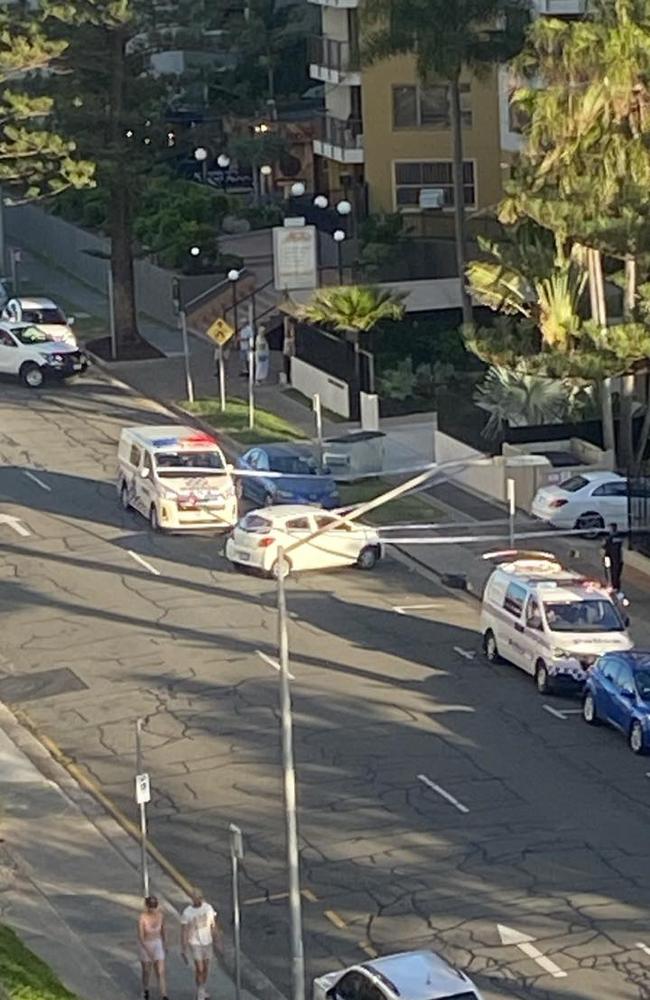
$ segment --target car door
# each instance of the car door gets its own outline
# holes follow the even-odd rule
[[[132,444],[130,449],[128,463],[128,473],[129,479],[127,483],[130,504],[135,509],[141,512],[144,512],[144,500],[141,485],[141,478],[139,474],[142,458],[142,450],[137,444]]]
[[[321,568],[322,564],[319,560],[319,553],[309,544],[304,544],[289,551],[287,557],[293,569],[298,570]],[[310,518],[306,516],[288,518],[284,525],[287,547],[299,541],[304,541],[315,530],[315,526]]]
[[[20,352],[17,343],[8,331],[0,329],[0,373],[7,374],[16,374],[20,366]]]
[[[247,474],[241,477],[241,493],[246,499],[254,500],[256,495],[255,488],[255,477]],[[259,449],[252,449],[243,455],[240,463],[240,467],[247,472],[256,468],[256,456]]]
[[[612,721],[615,714],[614,701],[617,680],[618,666],[617,660],[613,658],[606,658],[600,662],[596,676],[597,682],[594,686],[594,691],[597,715],[607,721]]]
[[[356,562],[360,548],[358,534],[351,525],[341,521],[327,514],[318,514],[314,517],[316,528],[330,528],[312,540],[310,545],[315,551],[322,566],[333,566],[349,565]]]
[[[525,669],[533,675],[537,661],[545,652],[545,647],[543,641],[543,624],[540,604],[535,596],[531,594],[527,600],[524,613],[524,629],[521,636],[522,654],[524,661]]]
[[[594,506],[604,519],[606,524],[615,523],[620,529],[627,530],[628,518],[627,480],[612,480],[601,484],[592,491],[592,496],[595,502]]]
[[[525,630],[523,612],[527,593],[525,587],[518,583],[513,582],[508,585],[504,598],[503,607],[504,614],[502,623],[500,623],[497,639],[500,650],[506,658],[516,665],[527,670],[531,669],[527,663],[524,642],[524,634]]]
[[[628,664],[620,663],[617,667],[614,675],[611,694],[611,709],[609,717],[611,722],[624,732],[628,731],[631,719],[632,710],[635,703],[634,686],[632,671]]]

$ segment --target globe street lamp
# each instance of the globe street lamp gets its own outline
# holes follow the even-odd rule
[[[232,300],[233,322],[233,326],[235,331],[235,335],[237,335],[238,324],[237,323],[237,284],[240,277],[240,271],[234,268],[228,271],[227,276],[232,285]]]
[[[351,214],[352,210],[352,206],[350,202],[346,200],[342,200],[336,204],[336,211],[342,216],[347,216]]]
[[[328,206],[328,200],[326,196],[322,195],[318,195],[314,197],[313,202],[314,206],[320,209],[326,209]]]
[[[342,251],[342,245],[346,238],[345,232],[341,229],[336,229],[332,235],[337,247],[337,261],[339,285],[343,285],[343,274]]]
[[[201,251],[200,247],[199,247],[195,245],[191,247],[189,251],[191,256],[196,257],[200,255]]]
[[[268,164],[263,164],[260,168],[260,192],[262,196],[267,195],[270,182],[270,178],[272,174],[272,167]]]
[[[306,188],[305,184],[301,181],[297,181],[292,184],[290,189],[290,193],[292,197],[298,198],[304,196]]]
[[[227,183],[228,171],[231,161],[229,156],[224,153],[220,153],[217,159],[217,164],[222,173],[221,175],[222,187],[225,194],[227,187]]]
[[[198,164],[200,164],[201,168],[202,181],[205,183],[207,180],[207,166],[208,152],[206,148],[202,147],[197,147],[194,151],[194,157]]]

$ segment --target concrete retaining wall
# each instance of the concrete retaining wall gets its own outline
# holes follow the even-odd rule
[[[323,407],[347,419],[350,417],[349,387],[347,383],[317,368],[294,356],[291,360],[291,384],[293,388],[301,393],[311,400],[314,394],[318,393]]]

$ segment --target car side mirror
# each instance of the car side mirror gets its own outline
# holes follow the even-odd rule
[[[77,317],[71,316],[67,318],[67,323],[70,327],[74,326]]]
[[[144,467],[139,470],[139,474],[141,478],[148,478],[150,473],[150,470],[146,467]]]

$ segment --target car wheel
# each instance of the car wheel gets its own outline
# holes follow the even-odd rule
[[[601,534],[605,527],[603,517],[595,512],[589,512],[580,516],[575,523],[575,528],[584,532],[584,537],[592,539],[596,538]]]
[[[276,559],[273,563],[269,572],[270,577],[276,580],[279,578],[280,568],[279,560]],[[284,574],[285,578],[291,573],[292,567],[291,561],[285,556],[283,560],[285,570]]]
[[[23,365],[20,370],[20,376],[24,384],[31,389],[41,387],[44,381],[44,374],[40,366],[35,363],[31,362]]]
[[[646,753],[646,749],[643,731],[641,724],[638,720],[634,720],[629,731],[629,745],[631,750],[636,754],[640,755]]]
[[[376,546],[367,546],[362,549],[357,558],[356,564],[359,569],[368,571],[373,569],[377,563],[379,557]]]
[[[495,636],[491,630],[488,630],[483,637],[483,651],[485,656],[489,663],[495,664],[501,662],[501,658],[498,649]]]
[[[546,665],[539,660],[535,669],[535,681],[538,692],[543,695],[551,693],[552,689],[552,685],[550,681]]]
[[[156,507],[152,503],[149,514],[149,519],[150,527],[152,531],[156,532],[160,531],[160,525]]]
[[[130,509],[130,503],[129,499],[128,490],[126,483],[122,482],[119,495],[121,504],[124,510],[127,511]]]
[[[589,692],[584,695],[582,711],[584,721],[590,725],[594,726],[600,724],[597,716],[595,700],[592,693]]]

